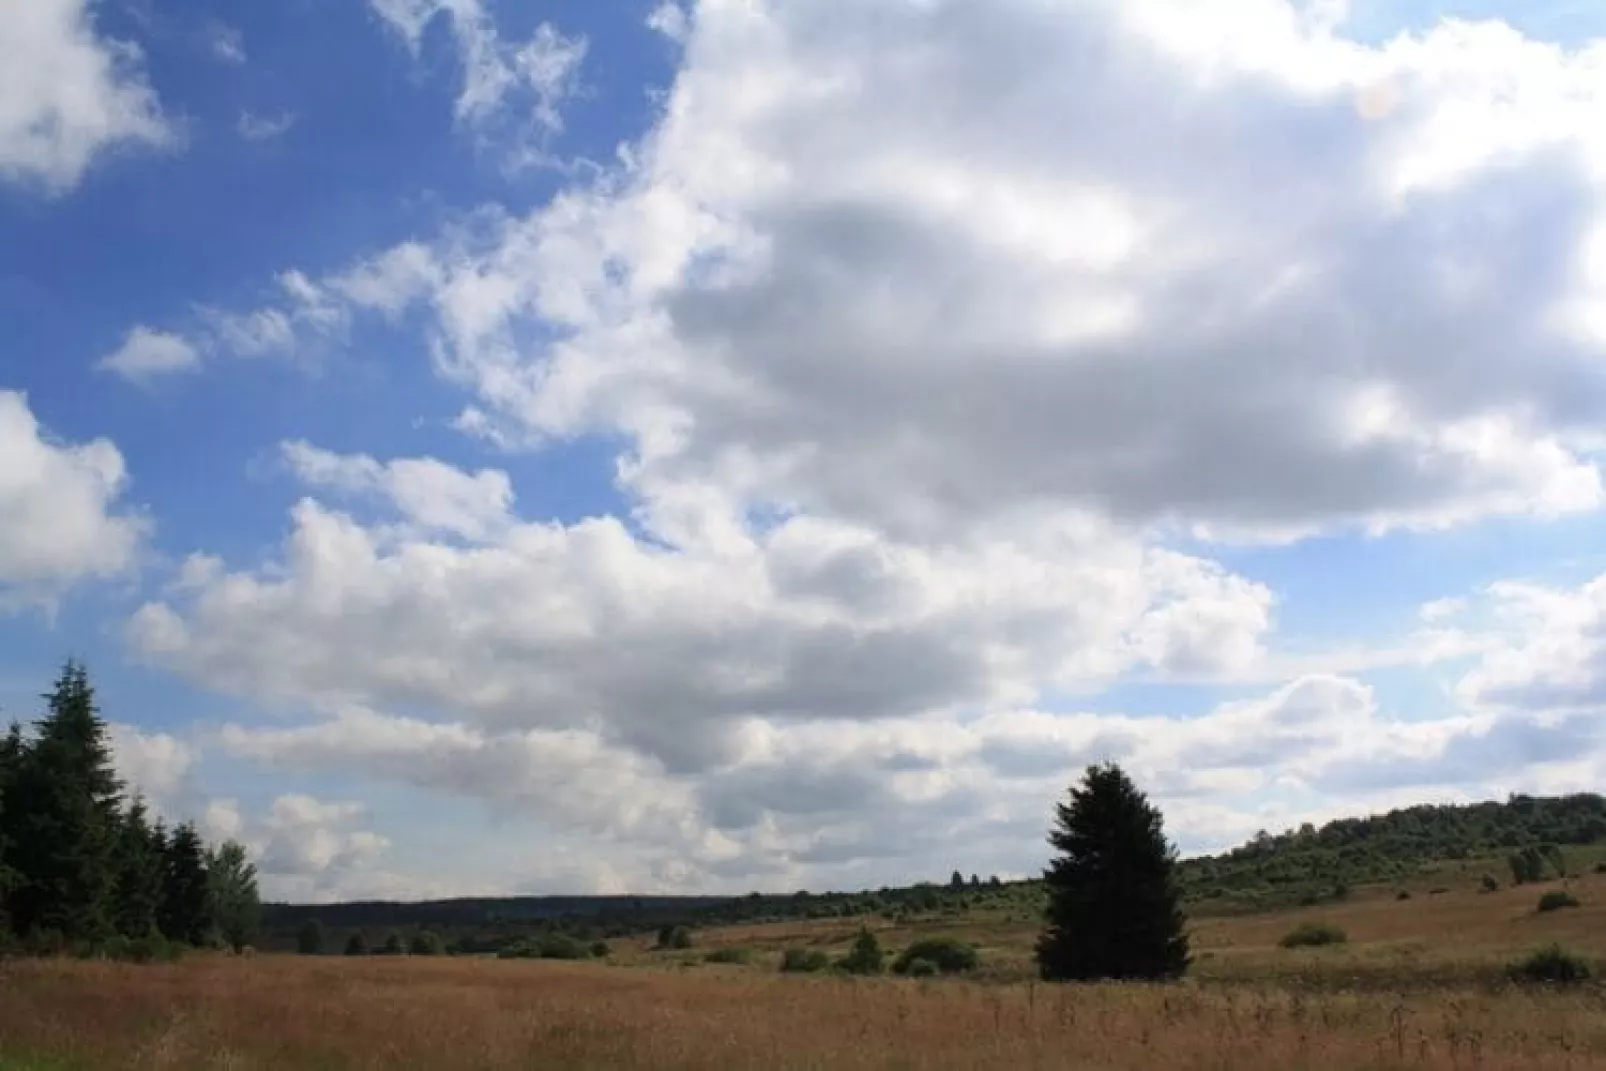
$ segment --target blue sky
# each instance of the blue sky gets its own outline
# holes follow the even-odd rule
[[[0,279],[0,710],[26,721],[62,657],[90,661],[128,778],[167,812],[250,844],[276,897],[423,896],[453,893],[828,887],[1038,867],[1047,808],[1085,762],[1118,757],[1152,788],[1187,851],[1286,825],[1415,801],[1597,786],[1603,647],[1601,421],[1606,412],[1606,13],[1580,3],[1185,2],[769,4],[419,0],[160,5],[143,0],[46,0],[1,18]]]

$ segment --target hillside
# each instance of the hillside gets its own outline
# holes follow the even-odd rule
[[[1261,836],[1225,853],[1184,859],[1178,869],[1191,914],[1199,916],[1242,914],[1345,899],[1353,886],[1383,882],[1406,883],[1446,871],[1488,873],[1504,886],[1511,879],[1505,857],[1523,849],[1555,845],[1571,870],[1592,862],[1595,853],[1579,850],[1606,843],[1606,798],[1591,793],[1559,797],[1518,796],[1468,805],[1423,805]],[[264,944],[288,948],[298,928],[314,918],[333,936],[359,931],[376,940],[387,933],[430,929],[459,951],[490,951],[526,935],[557,929],[583,936],[616,937],[650,932],[674,922],[703,927],[741,923],[876,916],[897,921],[917,917],[961,917],[974,912],[1035,921],[1041,892],[1036,881],[1009,882],[956,875],[957,881],[853,892],[750,895],[738,897],[538,897],[465,899],[415,903],[369,902],[322,905],[265,905]]]

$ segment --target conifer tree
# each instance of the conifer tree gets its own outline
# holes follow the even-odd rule
[[[46,698],[48,713],[37,723],[35,738],[22,748],[11,797],[23,805],[14,828],[13,857],[19,880],[10,901],[13,923],[20,932],[54,930],[70,941],[99,939],[111,933],[120,785],[113,770],[108,734],[95,703],[94,692],[83,665],[69,660]]]
[[[185,822],[176,827],[167,842],[164,861],[161,904],[158,913],[158,925],[168,939],[199,946],[211,943],[214,927],[210,912],[211,900],[205,854],[201,839],[192,823]]]
[[[114,904],[114,922],[117,933],[135,939],[147,936],[158,928],[158,914],[162,898],[165,844],[165,835],[159,823],[153,826],[148,819],[148,810],[143,798],[135,796],[123,818],[118,831]]]
[[[20,726],[13,721],[5,737],[0,737],[0,939],[11,930],[9,898],[20,877],[13,866],[14,856],[14,826],[22,812],[14,787],[23,753],[23,745]]]
[[[1162,816],[1117,765],[1089,766],[1084,779],[1056,809],[1056,822],[1048,840],[1060,854],[1045,871],[1048,924],[1036,947],[1040,975],[1047,981],[1110,979],[1169,979],[1183,975],[1190,961],[1175,872],[1175,852],[1164,837]]]

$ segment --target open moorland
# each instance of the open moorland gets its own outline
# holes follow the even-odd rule
[[[1187,981],[1176,985],[1046,985],[1032,981],[1030,955],[1037,924],[1013,911],[974,912],[968,917],[811,919],[696,929],[691,948],[660,951],[651,935],[613,940],[604,959],[578,963],[483,956],[193,955],[176,964],[138,965],[68,960],[17,960],[0,966],[0,1066],[8,1068],[978,1068],[982,1067],[1231,1069],[1248,1068],[1606,1068],[1606,991],[1591,982],[1567,986],[1520,984],[1508,978],[1507,966],[1536,947],[1557,943],[1585,961],[1606,961],[1606,875],[1482,891],[1467,863],[1405,883],[1358,887],[1342,901],[1260,914],[1195,919],[1191,929],[1196,963]],[[976,946],[981,966],[961,977],[915,978],[783,973],[778,966],[788,948],[844,953],[863,925],[873,930],[889,957],[916,940],[948,936]],[[1318,947],[1283,948],[1282,939],[1304,923],[1341,932],[1347,940]],[[1565,886],[1579,906],[1540,913],[1538,899]]]

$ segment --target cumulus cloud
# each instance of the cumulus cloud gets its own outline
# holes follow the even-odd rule
[[[1590,371],[1603,341],[1573,328],[1594,291],[1586,238],[1595,231],[1606,85],[1596,48],[1570,53],[1494,26],[1452,23],[1372,49],[1345,40],[1281,2],[1197,6],[1153,0],[1053,12],[1033,4],[703,6],[689,23],[686,56],[659,123],[608,181],[572,191],[526,218],[498,218],[441,246],[432,295],[448,371],[481,393],[475,425],[497,418],[537,437],[601,430],[634,436],[638,485],[713,476],[742,496],[848,515],[908,531],[1067,500],[1137,523],[1181,526],[1214,538],[1288,538],[1327,527],[1438,527],[1496,513],[1555,515],[1599,506],[1600,476],[1580,446],[1603,402]],[[512,341],[536,322],[558,341],[534,351]]]
[[[130,638],[147,656],[212,685],[296,702],[422,702],[471,714],[483,724],[555,727],[595,721],[607,734],[678,765],[703,765],[723,753],[736,718],[877,718],[1029,700],[1042,688],[1100,686],[1132,667],[1226,672],[1257,656],[1272,604],[1269,591],[1196,559],[1146,548],[1096,523],[1058,524],[938,548],[896,543],[867,528],[798,517],[757,532],[717,499],[688,503],[644,540],[611,517],[564,525],[515,522],[505,513],[511,497],[505,474],[466,474],[431,459],[390,463],[332,455],[298,443],[285,448],[291,465],[314,485],[367,495],[388,504],[403,525],[363,524],[308,497],[298,504],[283,561],[256,573],[194,569],[195,582],[177,603],[151,602],[131,622]],[[465,547],[428,540],[428,530],[458,536]]]
[[[158,813],[170,816],[181,809],[181,801],[189,789],[188,778],[199,757],[197,749],[191,744],[168,733],[147,731],[132,725],[114,723],[109,726],[114,767],[129,793],[143,796]]]
[[[76,444],[55,441],[41,428],[22,393],[0,390],[0,490],[0,607],[55,598],[66,586],[85,578],[114,576],[133,566],[149,524],[136,513],[119,510],[119,501],[127,482],[123,458],[116,446],[104,438]]]
[[[132,381],[142,381],[173,373],[197,370],[200,365],[200,353],[192,343],[181,335],[137,325],[128,331],[118,347],[99,361],[97,367]]]
[[[96,31],[87,0],[33,0],[9,6],[0,22],[0,178],[32,184],[60,193],[75,186],[94,160],[113,146],[141,144],[159,146],[171,144],[176,137],[143,73],[141,51],[132,43],[108,39]]]
[[[232,726],[225,743],[240,756],[295,769],[341,768],[534,813],[612,843],[673,846],[609,873],[691,885],[862,873],[877,859],[928,857],[964,843],[1013,870],[1039,846],[1045,803],[1080,762],[1118,757],[1155,788],[1187,845],[1215,845],[1278,819],[1415,792],[1474,793],[1593,752],[1594,597],[1500,589],[1496,602],[1545,621],[1525,635],[1464,632],[1451,602],[1424,608],[1420,631],[1398,649],[1328,659],[1329,667],[1474,658],[1457,705],[1412,721],[1388,716],[1365,683],[1268,650],[1277,600],[1264,585],[1208,560],[1211,543],[1442,528],[1501,514],[1545,518],[1596,509],[1606,314],[1606,44],[1561,49],[1494,23],[1447,22],[1373,46],[1346,39],[1335,12],[1278,0],[966,0],[944,4],[708,1],[653,13],[683,61],[652,125],[609,169],[522,216],[494,207],[325,275],[286,273],[275,303],[216,319],[215,334],[238,353],[292,350],[366,315],[425,329],[436,370],[474,396],[457,425],[514,449],[592,435],[622,442],[615,477],[630,516],[538,524],[519,516],[506,474],[284,445],[284,460],[307,486],[281,554],[262,564],[196,559],[181,590],[141,608],[127,634],[142,655],[208,686],[281,704],[319,719],[293,727]],[[465,66],[458,117],[478,129],[522,98],[546,133],[539,69],[569,71],[580,61],[523,67],[475,0],[370,0],[415,51],[440,15]],[[1081,696],[1125,679],[1260,681],[1290,672],[1270,693],[1164,719],[1073,712]],[[562,778],[569,765],[596,770],[597,792]]]
[[[516,166],[548,162],[547,146],[552,138],[563,131],[562,105],[578,90],[578,75],[589,45],[584,37],[566,37],[549,23],[543,21],[526,42],[503,41],[492,15],[480,0],[369,0],[372,10],[403,38],[416,57],[427,28],[438,16],[448,20],[462,70],[462,86],[455,103],[455,118],[486,136],[505,137],[510,143],[510,163]]]
[[[280,112],[274,115],[259,115],[250,111],[242,111],[236,125],[237,132],[243,138],[250,141],[262,141],[275,139],[287,133],[295,123],[295,115],[289,112]]]

